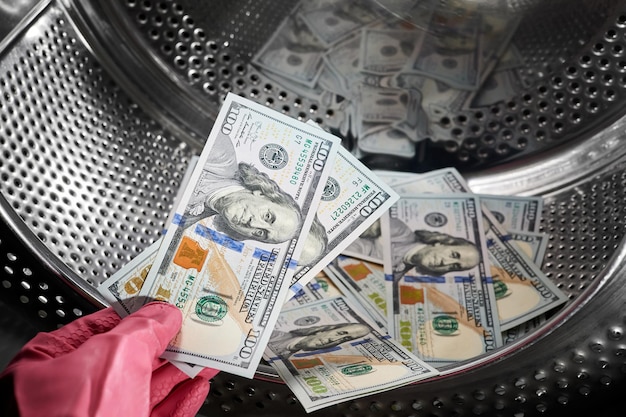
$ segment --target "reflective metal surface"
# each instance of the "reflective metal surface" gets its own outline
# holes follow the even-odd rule
[[[507,2],[506,12],[490,9],[485,14],[520,22],[511,41],[518,49],[524,65],[520,72],[523,88],[507,100],[470,111],[464,110],[435,121],[444,136],[420,143],[415,159],[381,158],[377,155],[362,155],[373,166],[395,166],[407,170],[425,170],[452,164],[466,171],[472,171],[533,155],[586,137],[601,130],[621,116],[623,93],[626,83],[623,57],[626,45],[623,35],[624,24],[617,1],[527,1],[523,2]],[[342,134],[348,147],[355,147],[354,129],[346,126],[346,104],[323,96],[318,100],[294,94],[289,88],[274,82],[250,64],[253,57],[293,8],[292,2],[212,2],[211,7],[201,6],[193,2],[142,2],[130,0],[123,2],[100,2],[74,5],[83,20],[81,28],[100,57],[116,71],[124,74],[118,77],[143,90],[142,98],[150,98],[152,106],[161,117],[174,125],[188,127],[192,136],[202,139],[207,129],[206,116],[212,114],[222,95],[231,90],[301,119],[312,118],[327,128]],[[475,12],[483,2],[458,0],[453,2],[442,2],[444,11],[461,19],[466,13]],[[354,2],[382,13],[378,3],[387,5],[386,10],[395,10],[397,2],[362,2]],[[437,2],[419,2],[418,7],[424,8]]]
[[[296,95],[268,80],[247,64],[289,10],[292,2],[225,2],[117,1],[83,2],[67,0],[40,3],[26,20],[5,33],[0,59],[0,198],[2,279],[0,295],[35,327],[48,330],[104,305],[94,288],[158,238],[190,157],[199,150],[224,93],[231,90],[302,119],[312,118],[343,138],[348,148],[358,141],[345,126],[341,108]],[[605,401],[622,412],[626,403],[619,395],[626,377],[626,313],[624,305],[624,246],[626,171],[624,165],[624,89],[626,85],[626,3],[614,1],[507,2],[508,7],[524,16],[526,28],[517,35],[525,57],[528,90],[481,113],[462,113],[448,122],[461,141],[419,145],[418,157],[410,160],[362,154],[369,166],[420,171],[443,165],[457,165],[467,176],[474,191],[483,193],[544,195],[543,230],[551,236],[542,269],[568,294],[571,301],[539,330],[493,354],[450,368],[441,378],[347,403],[312,414],[346,416],[377,415],[430,416],[492,415],[517,416],[575,414],[604,409]],[[304,415],[292,393],[265,368],[253,381],[220,373],[202,413],[206,415]]]

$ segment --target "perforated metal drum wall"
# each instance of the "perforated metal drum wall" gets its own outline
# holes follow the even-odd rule
[[[536,153],[596,131],[621,115],[622,91],[626,85],[624,53],[626,45],[623,35],[626,18],[619,10],[620,2],[610,1],[547,2],[546,1],[511,2],[508,9],[511,16],[521,20],[512,40],[522,55],[524,69],[521,73],[524,88],[509,100],[472,111],[461,111],[453,116],[444,116],[436,122],[451,140],[424,141],[414,159],[406,161],[401,158],[380,158],[376,155],[362,155],[373,166],[395,164],[407,170],[423,170],[453,164],[462,169],[475,169]],[[86,14],[96,14],[114,28],[118,36],[128,42],[134,60],[148,64],[156,60],[169,71],[180,91],[213,104],[227,91],[235,91],[300,119],[311,119],[342,134],[348,146],[354,146],[353,133],[346,125],[345,104],[300,96],[249,65],[253,56],[271,36],[278,24],[293,8],[293,4],[272,4],[272,11],[262,4],[247,1],[212,3],[212,7],[197,6],[192,2],[142,2],[130,0],[87,8]],[[143,80],[158,106],[167,93],[156,79],[152,82]],[[188,109],[182,105],[188,126],[189,112],[211,112],[207,105]],[[201,122],[195,132],[201,137],[206,128]],[[376,7],[376,2],[362,2],[365,7]],[[175,105],[167,109],[176,118]]]
[[[1,134],[3,153],[1,172],[3,194],[32,230],[66,263],[74,266],[75,271],[91,285],[96,285],[148,245],[157,239],[188,160],[188,147],[162,134],[158,126],[141,111],[109,77],[76,37],[65,16],[58,10],[51,9],[29,30],[37,36],[27,39],[11,50],[2,60],[0,82],[3,99],[0,106]]]
[[[299,96],[249,67],[250,59],[290,10],[291,2],[180,2],[160,1],[45,2],[0,45],[0,177],[2,297],[39,329],[51,329],[103,305],[94,288],[159,237],[190,157],[199,150],[224,93],[232,90],[302,120],[311,118],[343,137],[347,147],[356,143],[340,106]],[[610,400],[614,410],[624,411],[625,401],[619,397],[626,376],[623,245],[625,218],[622,204],[626,187],[623,104],[626,81],[626,3],[605,1],[551,2],[511,2],[512,10],[524,12],[523,29],[517,33],[526,63],[527,90],[506,102],[441,121],[462,141],[422,144],[416,157],[406,160],[377,155],[361,155],[373,167],[423,170],[447,164],[465,168],[473,188],[479,192],[541,194],[545,196],[542,230],[551,236],[542,269],[571,299],[541,330],[491,355],[465,363],[434,380],[350,402],[314,413],[319,415],[368,416],[562,415],[601,410]],[[294,395],[269,372],[251,381],[221,373],[214,381],[202,415],[305,415]]]

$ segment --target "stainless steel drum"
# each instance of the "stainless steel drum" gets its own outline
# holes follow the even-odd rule
[[[209,2],[154,0],[37,1],[0,2],[0,212],[1,292],[7,312],[29,322],[19,343],[31,336],[34,329],[48,330],[105,305],[94,288],[158,238],[189,160],[202,146],[225,92],[233,91],[302,120],[312,119],[344,139],[345,146],[357,152],[359,137],[349,126],[346,104],[301,94],[262,73],[250,62],[296,4],[290,1],[217,0]],[[542,269],[569,297],[571,301],[534,332],[493,353],[446,370],[440,378],[345,403],[312,414],[344,416],[489,416],[580,415],[624,412],[626,405],[621,393],[626,379],[625,235],[626,151],[626,2],[606,0],[500,0],[441,0],[438,5],[458,19],[471,8],[487,13],[505,13],[520,24],[512,37],[522,58],[521,86],[514,95],[479,109],[464,109],[436,120],[440,135],[417,143],[411,158],[364,151],[358,154],[372,168],[422,171],[452,165],[465,174],[475,192],[545,196],[542,230],[551,236]],[[215,378],[202,415],[305,415],[291,391],[266,367],[252,381],[222,373]],[[372,1],[352,2],[417,26],[423,2]]]

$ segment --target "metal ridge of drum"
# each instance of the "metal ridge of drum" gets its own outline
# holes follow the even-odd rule
[[[268,2],[215,3],[210,7],[192,2],[149,1],[85,2],[45,1],[4,41],[0,64],[0,150],[3,268],[2,288],[39,328],[50,328],[103,305],[94,288],[158,237],[189,159],[201,145],[223,92],[233,90],[299,118],[315,118],[328,128],[341,134],[340,112],[328,112],[324,104],[290,94],[246,66],[251,55],[287,12]],[[487,415],[517,416],[574,414],[600,408],[609,398],[622,411],[626,403],[617,396],[626,372],[624,289],[624,195],[626,184],[623,107],[626,65],[622,62],[626,37],[626,6],[623,2],[581,1],[576,3],[595,12],[576,17],[576,10],[567,10],[569,23],[558,21],[563,33],[542,37],[540,27],[527,34],[528,76],[534,79],[533,90],[494,108],[484,121],[470,113],[449,122],[469,140],[457,145],[429,146],[440,164],[456,164],[465,170],[475,192],[530,194],[545,196],[542,230],[551,236],[542,270],[570,296],[570,302],[537,331],[511,345],[448,370],[437,379],[345,403],[312,414],[346,416],[375,415],[438,416]],[[288,388],[265,368],[252,381],[221,373],[215,379],[202,415],[283,415],[305,415]],[[565,51],[549,51],[574,32],[575,21],[581,31]],[[513,121],[493,129],[487,142],[482,134],[495,119]],[[526,10],[554,10],[537,2],[518,2]],[[406,168],[409,162],[385,159],[385,165]],[[510,141],[507,131],[527,141]],[[372,167],[384,161],[371,156]]]

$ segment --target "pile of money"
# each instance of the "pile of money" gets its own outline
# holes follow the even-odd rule
[[[343,0],[301,1],[253,58],[252,63],[257,70],[276,83],[300,96],[312,99],[347,116],[340,130],[357,138],[355,150],[359,155],[374,154],[388,154],[408,158],[415,156],[415,143],[428,139],[435,141],[460,141],[464,139],[454,135],[451,122],[461,112],[484,108],[513,97],[525,86],[521,74],[523,63],[520,53],[511,40],[519,24],[519,19],[495,7],[492,1],[487,9],[480,7],[479,2],[459,2],[459,11],[450,2]],[[396,12],[400,6],[412,14],[410,23]]]
[[[438,375],[441,368],[491,351],[542,324],[545,313],[562,304],[566,298],[539,270],[547,237],[538,232],[542,202],[539,198],[474,195],[456,169],[448,169],[419,174],[371,171],[342,146],[340,140],[311,123],[304,123],[231,93],[226,98],[201,154],[191,160],[161,237],[97,288],[122,317],[156,299],[176,305],[183,314],[183,325],[162,356],[193,378],[205,366],[252,379],[261,361],[271,365],[291,389],[308,412],[369,394],[377,393]]]
[[[303,123],[236,95],[228,94],[201,154],[192,160],[166,224],[163,236],[101,285],[99,290],[121,316],[128,315],[147,303],[156,300],[171,303],[180,309],[183,315],[182,328],[162,355],[192,377],[206,366],[249,378],[253,377],[263,357],[282,370],[278,371],[297,393],[297,380],[316,392],[313,402],[306,401],[308,391],[301,389],[298,394],[308,411],[351,398],[392,388],[436,375],[438,371],[418,358],[368,321],[356,305],[340,296],[323,300],[324,306],[306,306],[306,312],[283,309],[284,303],[298,293],[352,242],[382,217],[399,197],[389,186],[342,147],[340,140],[311,123]],[[332,373],[338,386],[325,385],[325,396],[317,380]]]
[[[462,176],[453,167],[422,174],[379,172],[379,176],[388,182],[401,197],[387,213],[324,270],[339,286],[359,299],[376,322],[400,343],[426,362],[439,369],[484,354],[513,341],[545,322],[545,314],[564,304],[568,297],[540,270],[549,236],[538,231],[543,203],[541,197],[474,195]]]

